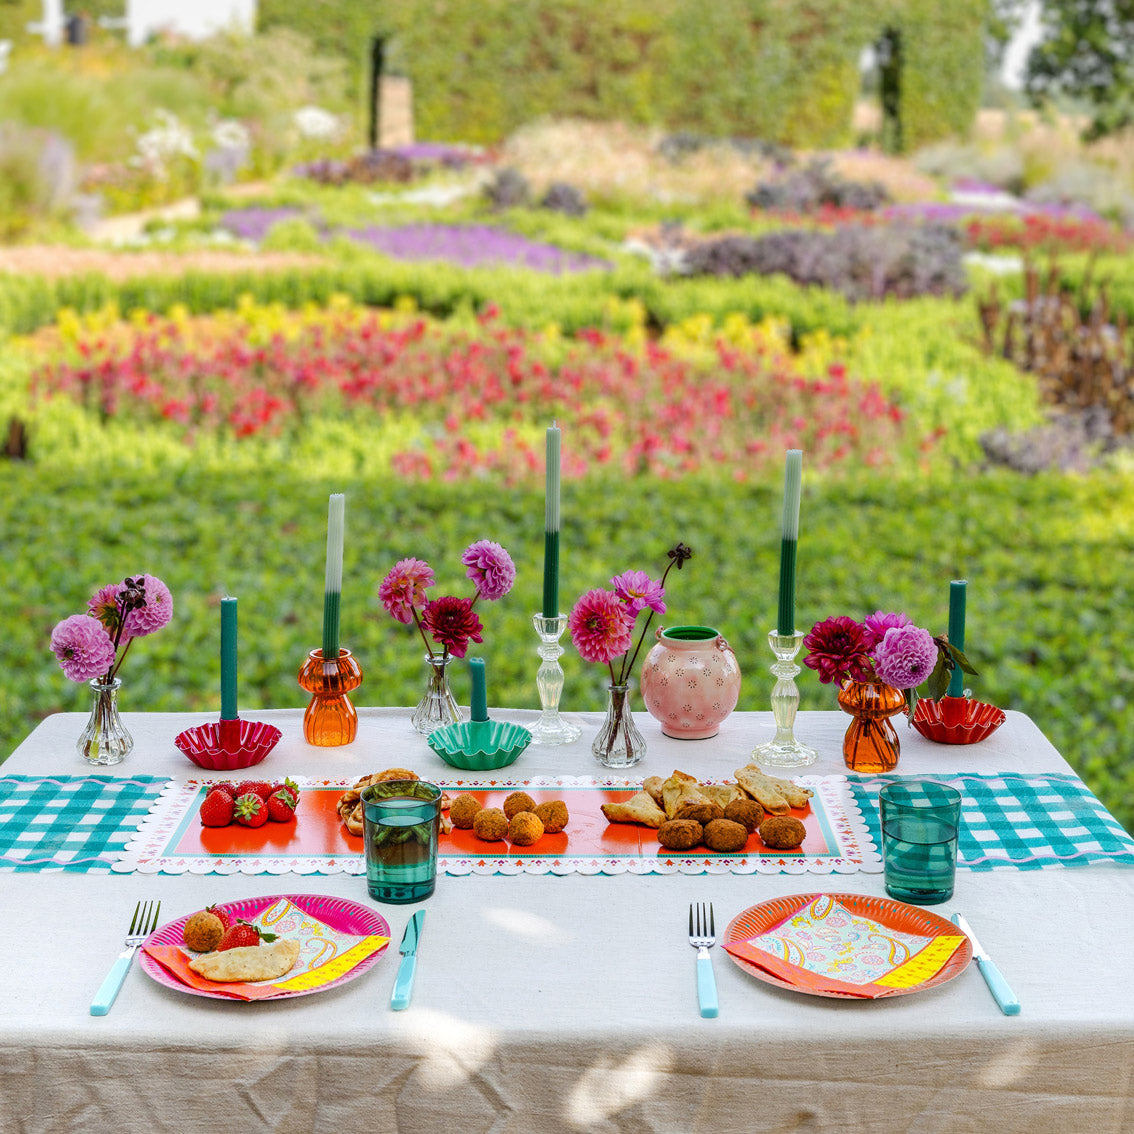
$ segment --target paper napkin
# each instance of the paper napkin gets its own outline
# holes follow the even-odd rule
[[[285,897],[256,914],[254,922],[280,937],[297,939],[300,943],[299,958],[291,970],[281,978],[263,982],[214,982],[204,978],[189,968],[189,961],[197,955],[183,946],[167,945],[144,946],[144,950],[181,983],[200,990],[219,993],[241,1000],[257,1000],[289,992],[310,991],[334,982],[388,943],[388,937],[373,935],[351,935],[337,931],[306,912]]]
[[[803,905],[771,929],[747,939],[725,944],[726,950],[790,984],[818,992],[835,992],[865,998],[885,997],[928,980],[942,969],[965,938],[960,935],[919,935],[897,930],[852,912],[831,895],[822,895]]]

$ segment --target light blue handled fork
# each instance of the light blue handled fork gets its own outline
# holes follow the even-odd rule
[[[689,916],[689,943],[698,950],[697,961],[697,986],[701,1017],[713,1018],[718,1016],[718,1000],[714,973],[709,948],[715,944],[715,924],[712,903],[706,909],[704,903],[691,904]],[[696,928],[693,922],[696,911]]]
[[[125,941],[125,948],[118,958],[97,992],[90,1006],[90,1015],[102,1016],[108,1013],[115,1000],[128,971],[137,949],[157,927],[161,902],[141,902],[137,904]]]

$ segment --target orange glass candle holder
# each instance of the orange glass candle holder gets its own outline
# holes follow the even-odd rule
[[[303,726],[305,739],[311,745],[328,747],[344,745],[353,741],[357,733],[357,711],[347,695],[362,684],[362,670],[349,650],[340,648],[337,659],[325,660],[321,649],[311,650],[298,675],[298,682],[302,688],[313,695],[304,715]]]
[[[900,753],[899,736],[888,718],[906,709],[906,702],[902,691],[880,681],[860,682],[850,680],[838,693],[839,706],[853,718],[844,737],[843,748],[844,760],[848,769],[859,773],[874,774],[892,771],[898,764]]]

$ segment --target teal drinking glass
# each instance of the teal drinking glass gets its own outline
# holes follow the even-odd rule
[[[364,823],[364,842],[368,892],[376,900],[389,903],[411,903],[430,897],[435,888],[442,791],[436,785],[421,781],[392,780],[370,785],[361,792]]]
[[[880,789],[879,800],[882,834],[885,887],[889,896],[902,901],[924,905],[937,904],[947,900],[953,895],[957,853],[957,842],[962,796],[955,788],[937,782],[916,780],[890,784]]]

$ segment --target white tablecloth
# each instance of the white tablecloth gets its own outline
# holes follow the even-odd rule
[[[395,941],[380,962],[358,980],[314,996],[257,1004],[219,1002],[179,993],[149,980],[136,962],[109,1016],[91,1018],[88,1003],[121,947],[121,934],[138,899],[161,898],[163,922],[215,902],[263,894],[321,892],[368,902],[363,877],[0,874],[0,1132],[202,1130],[472,1132],[591,1131],[965,1131],[1131,1131],[1134,1117],[1134,868],[1102,865],[1029,871],[959,872],[955,897],[936,911],[965,913],[1019,996],[1024,1010],[1014,1019],[1000,1014],[975,965],[945,985],[889,1000],[860,1003],[800,995],[759,982],[713,949],[721,1016],[700,1019],[686,922],[691,900],[713,901],[718,927],[761,899],[820,889],[882,895],[881,875],[443,876],[428,903],[412,1006],[399,1014],[388,1009],[402,930],[416,906],[382,906]],[[438,778],[450,773],[409,725],[408,710],[361,709],[357,741],[343,748],[317,749],[303,743],[298,709],[249,714],[279,724],[285,737],[263,766],[265,773],[351,777],[398,764]],[[933,745],[902,725],[901,773],[1070,771],[1030,719],[1010,712],[1004,728],[972,748]],[[684,742],[664,738],[652,717],[639,717],[649,753],[634,772],[728,777],[773,730],[770,713],[737,713],[713,740]],[[136,750],[110,774],[199,775],[172,744],[174,736],[201,716],[127,713]],[[6,774],[85,774],[73,746],[85,717],[64,713],[44,720],[3,766]],[[588,747],[601,717],[579,713],[584,738],[568,748],[530,748],[509,771],[517,776],[597,773]],[[840,743],[848,719],[840,713],[801,713],[796,735],[820,749],[814,774],[843,772]],[[491,715],[523,722],[534,714],[499,712]]]

